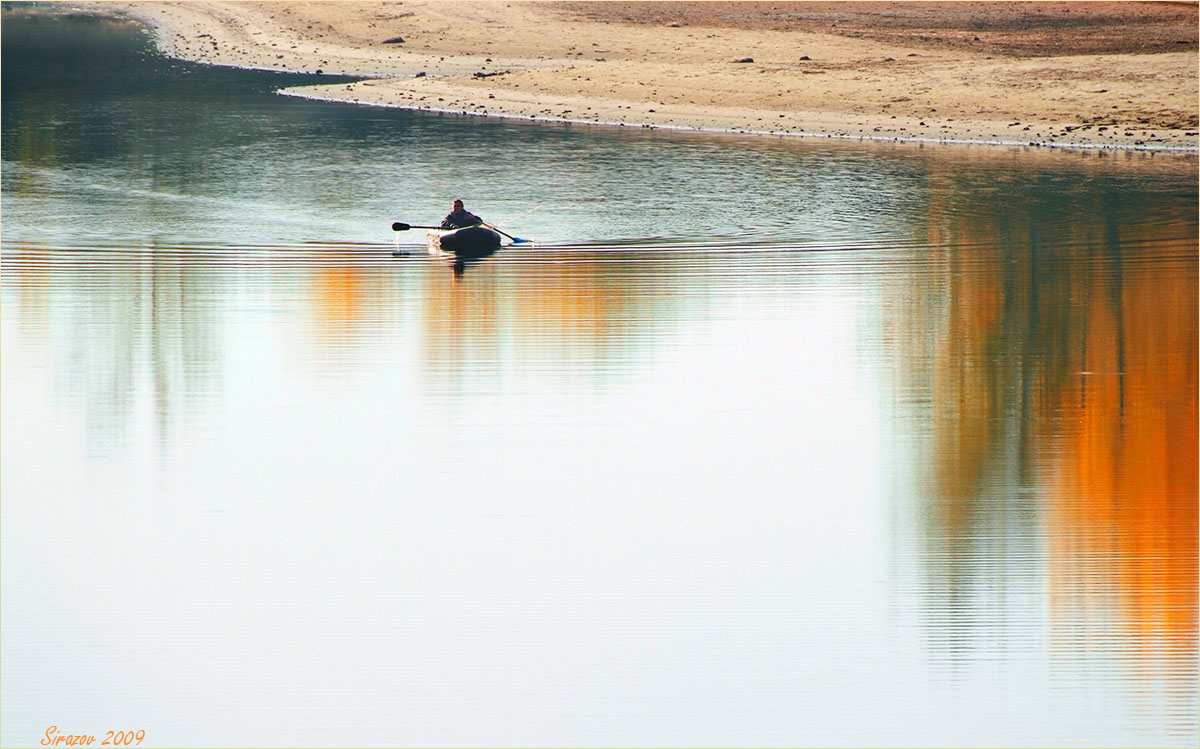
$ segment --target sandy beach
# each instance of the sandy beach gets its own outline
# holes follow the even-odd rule
[[[364,77],[356,83],[290,88],[288,94],[331,100],[481,115],[627,126],[878,139],[1197,151],[1200,140],[1197,3],[1063,2],[1059,3],[513,2],[435,2],[407,0],[403,2],[135,2],[84,4],[84,9],[123,13],[151,25],[167,54],[204,63]]]

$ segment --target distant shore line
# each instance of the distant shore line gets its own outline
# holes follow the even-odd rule
[[[785,138],[914,144],[919,145],[979,146],[1031,149],[1036,148],[1056,149],[1063,151],[1100,151],[1157,153],[1187,155],[1200,155],[1200,148],[1191,146],[1110,144],[1106,143],[1083,144],[953,138],[936,139],[930,138],[815,132],[796,132],[675,125],[650,122],[629,122],[542,117],[492,112],[475,112],[468,109],[425,107],[383,102],[356,101],[313,93],[304,90],[312,86],[296,86],[276,90],[276,94],[313,101],[450,115],[487,118],[545,124],[565,124],[607,128],[657,130],[683,133],[766,136]],[[275,72],[267,68],[254,68]]]
[[[343,32],[341,24],[348,24],[341,3],[318,3],[322,17],[278,18],[290,12],[281,4],[251,4],[233,7],[207,4],[88,3],[76,8],[135,21],[149,29],[158,50],[169,58],[212,65],[290,73],[321,73],[357,79],[349,83],[284,87],[280,94],[313,100],[522,121],[664,131],[833,140],[1034,149],[1124,151],[1194,155],[1200,153],[1200,139],[1194,131],[1136,129],[1145,125],[1117,124],[1096,116],[1082,123],[1009,115],[999,120],[959,117],[934,118],[952,97],[947,92],[926,115],[883,112],[762,108],[762,95],[741,106],[684,103],[710,75],[729,87],[761,85],[744,65],[726,66],[711,74],[712,63],[632,62],[614,72],[601,56],[594,61],[538,55],[525,48],[458,54],[441,49],[420,53],[363,41],[363,31]],[[595,48],[651,46],[656,42],[634,36],[615,42],[589,42]],[[405,3],[406,22],[415,28],[414,13],[436,14],[439,4]],[[298,28],[319,26],[323,17],[332,42],[308,37]],[[617,95],[602,95],[593,80],[603,75]],[[1021,125],[1031,136],[1016,138],[1003,130]],[[650,94],[630,99],[633,80]],[[471,5],[490,12],[500,6],[485,2]],[[680,79],[701,79],[690,88],[680,88]],[[587,40],[600,33],[590,27],[579,38]],[[957,63],[939,60],[939,73]],[[760,74],[778,74],[774,67],[763,65]],[[827,55],[858,53],[838,47]],[[883,75],[880,71],[851,69],[854,73]],[[1149,55],[1136,63],[1161,61]],[[626,35],[647,31],[620,29]],[[804,72],[839,72],[833,68]],[[904,94],[891,101],[909,101]],[[543,12],[538,6],[524,12]]]

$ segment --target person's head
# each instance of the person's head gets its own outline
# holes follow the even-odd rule
[[[455,199],[453,202],[452,210],[456,212],[464,210],[464,205],[462,199]]]

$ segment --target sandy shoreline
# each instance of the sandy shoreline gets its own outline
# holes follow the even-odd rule
[[[914,141],[1191,151],[1200,149],[1200,90],[1196,3],[682,3],[436,2],[409,0],[402,2],[154,2],[84,3],[73,7],[126,14],[153,27],[161,49],[172,56],[211,64],[360,76],[361,82],[289,88],[287,94],[363,104],[550,121],[727,132]]]

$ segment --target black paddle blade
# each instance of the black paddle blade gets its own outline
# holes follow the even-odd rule
[[[392,231],[403,231],[408,230],[412,227],[409,224],[400,222],[394,222],[392,225]]]

